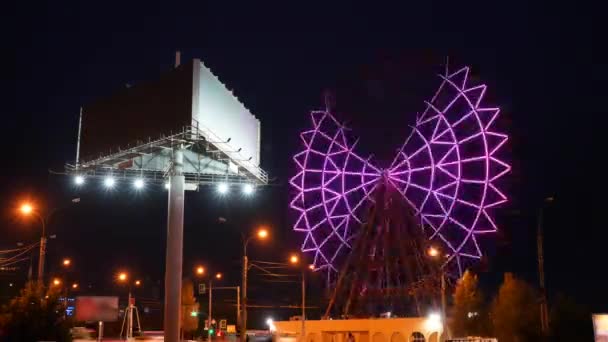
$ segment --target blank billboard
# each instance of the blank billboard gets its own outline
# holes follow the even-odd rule
[[[254,166],[259,166],[260,160],[260,122],[202,62],[195,60],[193,111],[193,118],[201,125],[210,131],[222,141],[230,140],[229,144],[233,150],[238,151],[244,160],[249,160]]]
[[[210,142],[218,143],[217,148],[229,156],[232,163],[245,168],[255,174],[260,162],[260,122],[200,60],[195,59],[163,74],[157,79],[125,87],[116,91],[111,95],[84,106],[83,111],[80,147],[81,164],[95,160],[104,155],[108,155],[170,134],[180,132],[185,126],[192,126],[200,129],[201,134]]]

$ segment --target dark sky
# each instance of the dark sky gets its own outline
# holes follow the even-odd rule
[[[194,4],[85,2],[67,6],[52,2],[20,8],[5,25],[12,59],[5,69],[10,106],[3,108],[2,141],[5,153],[0,179],[0,249],[36,239],[35,226],[18,219],[13,211],[20,199],[29,197],[48,207],[60,207],[76,194],[64,177],[50,174],[48,169],[61,170],[63,163],[74,160],[78,107],[128,84],[153,78],[172,67],[175,50],[182,50],[182,59],[201,58],[262,122],[263,167],[277,179],[277,185],[260,191],[255,201],[220,199],[208,192],[188,193],[186,213],[185,271],[200,261],[228,274],[227,284],[238,282],[239,232],[264,222],[272,226],[276,236],[267,248],[255,247],[252,253],[261,259],[278,259],[299,245],[301,237],[289,231],[293,218],[287,208],[288,189],[284,184],[293,170],[290,156],[298,146],[297,132],[308,123],[307,111],[321,107],[324,89],[334,91],[342,119],[346,119],[369,152],[400,144],[416,112],[422,110],[447,55],[453,65],[471,65],[474,75],[489,85],[489,95],[504,111],[503,127],[512,136],[509,147],[514,168],[509,178],[510,205],[499,213],[502,233],[485,247],[490,256],[489,269],[481,278],[494,285],[505,271],[512,271],[536,283],[535,219],[544,195],[556,196],[555,204],[545,212],[547,285],[552,294],[563,292],[598,310],[608,310],[606,263],[606,222],[600,219],[600,207],[607,203],[599,189],[605,176],[597,161],[606,152],[599,146],[602,115],[590,80],[606,76],[606,67],[593,58],[594,35],[590,9],[582,2],[531,4],[526,1],[490,2],[401,2],[400,6],[368,2],[363,5],[293,4],[289,2],[274,6],[200,1]],[[108,283],[112,273],[123,266],[155,281],[163,279],[166,197],[162,190],[133,194],[126,190],[109,194],[91,186],[79,194],[82,203],[59,214],[48,229],[58,237],[50,243],[50,272],[63,254],[74,257],[81,277],[94,284]],[[228,225],[217,224],[218,216],[227,217]]]

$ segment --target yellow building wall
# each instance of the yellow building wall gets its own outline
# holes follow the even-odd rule
[[[338,320],[305,320],[305,342],[346,342],[349,331],[354,337],[356,342],[428,342],[439,342],[443,327],[431,323],[425,318],[394,318],[392,319],[360,319]],[[274,321],[276,342],[301,342],[302,321]],[[424,335],[424,340],[415,338],[414,332]]]

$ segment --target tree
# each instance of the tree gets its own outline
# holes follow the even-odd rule
[[[536,291],[524,281],[515,278],[512,273],[505,273],[503,283],[500,288],[497,296],[493,300],[491,312],[491,320],[495,336],[502,342],[536,341],[540,339],[540,314],[538,298]]]
[[[182,283],[182,300],[181,323],[181,328],[184,333],[188,333],[190,335],[197,330],[199,321],[198,317],[199,305],[196,301],[196,299],[194,296],[194,287],[192,281],[188,280],[184,280]]]
[[[21,341],[26,342],[33,341],[71,341],[69,329],[69,322],[66,320],[64,307],[59,300],[59,291],[51,289],[49,291],[45,291],[44,287],[30,281],[11,302],[0,310],[0,339],[3,341]]]
[[[450,328],[453,335],[458,337],[471,336],[480,336],[487,335],[489,331],[488,326],[488,320],[487,311],[484,305],[482,292],[478,289],[478,277],[468,269],[458,281],[454,290],[453,299],[453,306],[451,310]]]

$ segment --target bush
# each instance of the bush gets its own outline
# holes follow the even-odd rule
[[[16,341],[31,342],[44,340],[62,342],[71,341],[69,330],[69,323],[65,317],[65,310],[63,306],[59,301],[59,292],[52,290],[46,291],[44,287],[30,281],[21,291],[20,294],[0,310],[0,340],[5,341]]]

